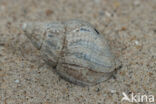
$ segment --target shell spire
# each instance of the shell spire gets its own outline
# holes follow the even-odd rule
[[[37,23],[33,23],[27,22],[29,23],[23,23],[22,28],[24,32],[24,36],[25,34],[27,38],[28,37],[36,48],[39,49],[41,48],[42,44],[46,34],[45,31],[46,33],[45,29],[46,31],[45,27],[45,23],[41,23],[35,22]]]

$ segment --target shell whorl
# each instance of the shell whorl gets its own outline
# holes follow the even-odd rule
[[[104,36],[99,33],[95,28],[88,23],[83,21],[77,20],[72,20],[64,22],[46,23],[31,23],[23,26],[25,33],[25,34],[32,42],[36,48],[40,49],[42,55],[44,59],[48,64],[52,66],[56,66],[56,71],[60,76],[69,81],[80,85],[93,85],[108,79],[112,74],[116,66],[115,65],[114,57],[110,50],[106,40],[105,40]]]

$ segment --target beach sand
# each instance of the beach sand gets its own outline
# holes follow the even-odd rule
[[[121,101],[123,92],[130,96],[132,93],[136,95],[138,94],[155,95],[156,97],[156,0],[0,0],[0,104],[132,104],[131,102],[125,101]],[[38,51],[24,35],[21,28],[20,24],[29,21],[64,21],[71,19],[79,19],[87,21],[93,25],[99,32],[105,36],[113,52],[122,64],[122,68],[116,73],[115,78],[111,78],[111,79],[94,86],[87,87],[83,87],[72,84],[62,79],[56,74],[53,72],[51,67],[46,65],[42,59]],[[142,104],[148,103],[147,101]]]

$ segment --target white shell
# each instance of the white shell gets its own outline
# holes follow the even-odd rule
[[[116,67],[116,65],[114,57],[110,51],[108,44],[103,35],[99,34],[99,32],[88,23],[83,21],[77,20],[72,20],[63,22],[43,23],[27,23],[23,25],[23,29],[25,33],[25,34],[32,42],[35,47],[40,50],[41,53],[44,59],[47,63],[47,64],[53,66],[51,67],[56,67],[55,70],[60,76],[69,81],[79,85],[93,85],[106,80],[111,77]]]

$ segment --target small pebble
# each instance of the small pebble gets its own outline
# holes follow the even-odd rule
[[[110,13],[106,11],[106,13],[105,11],[106,16],[111,17],[111,14]]]
[[[97,87],[96,92],[99,92],[101,90],[98,88]]]
[[[137,45],[140,43],[136,40],[135,43]]]
[[[110,90],[111,93],[116,93],[116,90]]]
[[[19,83],[19,80],[15,80],[15,83]]]

